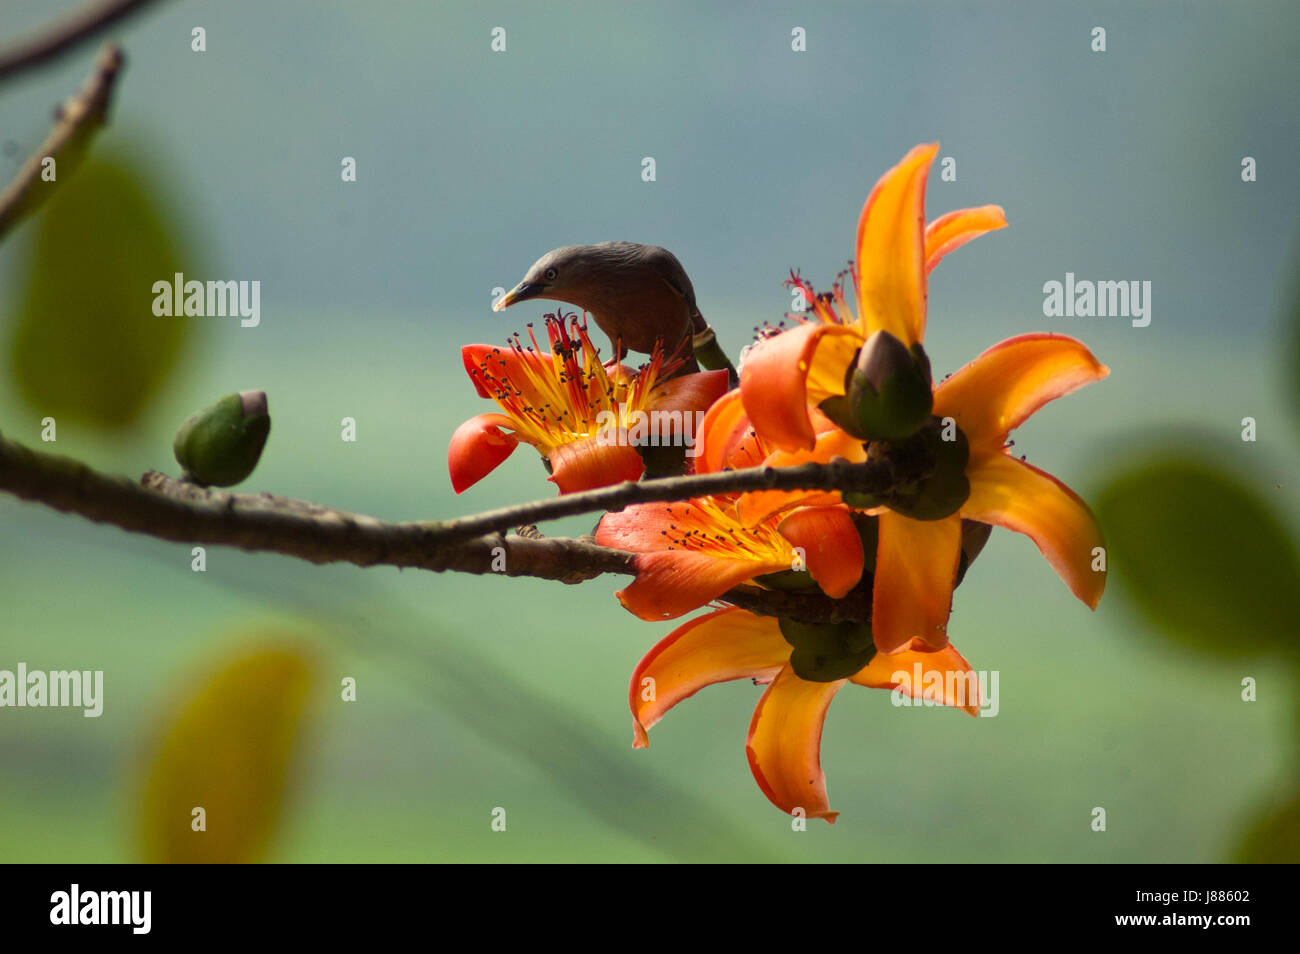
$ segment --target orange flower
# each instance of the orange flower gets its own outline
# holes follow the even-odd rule
[[[924,198],[926,177],[939,145],[918,145],[880,179],[865,202],[858,224],[856,257],[850,270],[857,312],[855,316],[839,281],[830,294],[817,295],[798,275],[791,279],[803,292],[814,314],[811,319],[798,318],[798,326],[757,343],[746,356],[740,378],[745,407],[759,433],[781,450],[812,449],[815,437],[808,408],[844,394],[847,373],[865,342],[878,331],[887,331],[909,348],[922,342],[926,323],[927,275],[946,254],[980,234],[1006,226],[1003,209],[993,205],[956,211],[925,225]]]
[[[604,366],[579,319],[549,316],[545,318],[550,350],[544,353],[529,330],[532,347],[524,346],[517,335],[507,348],[474,344],[462,348],[463,363],[480,396],[494,399],[505,413],[482,414],[465,422],[454,432],[449,449],[449,470],[454,491],[462,493],[508,458],[520,441],[533,445],[548,461],[561,494],[640,478],[645,466],[628,431],[647,415],[661,411],[674,428],[683,417],[706,410],[727,388],[727,371],[714,371],[670,377],[681,365],[681,359],[666,360],[658,347],[647,364],[635,371],[621,365]]]
[[[629,687],[629,701],[634,719],[634,747],[648,746],[647,731],[674,705],[710,684],[746,678],[768,685],[751,719],[745,751],[756,782],[771,802],[788,814],[802,808],[807,818],[824,818],[832,824],[838,813],[830,810],[820,758],[820,742],[826,713],[835,694],[848,682],[871,688],[899,689],[917,698],[932,691],[931,675],[938,673],[942,696],[932,701],[962,708],[974,717],[981,705],[977,681],[967,661],[951,646],[932,652],[917,642],[895,655],[877,654],[851,677],[822,682],[805,680],[795,673],[790,662],[792,647],[783,635],[780,620],[729,607],[686,622],[653,647],[636,666]],[[912,677],[917,665],[924,677],[919,682]],[[908,679],[894,681],[899,672],[908,673]]]
[[[1008,454],[1007,435],[1043,405],[1109,373],[1084,345],[1072,338],[1051,334],[1026,334],[995,345],[934,388],[934,415],[958,428],[970,447],[963,470],[970,493],[956,511],[935,520],[912,519],[885,504],[867,511],[879,515],[879,536],[874,575],[872,627],[877,650],[889,654],[917,639],[934,649],[945,647],[952,592],[959,562],[962,518],[1003,527],[1028,535],[1077,597],[1095,610],[1106,583],[1100,530],[1089,508],[1073,491],[1052,476]],[[812,452],[774,452],[764,463],[770,467],[811,460],[825,463],[837,455],[856,462],[866,460],[865,445],[838,431],[819,434]],[[800,495],[748,494],[738,503],[742,523],[772,519],[779,508],[799,505]]]
[[[773,573],[804,571],[829,597],[841,598],[860,581],[864,565],[861,540],[848,508],[828,494],[822,497],[833,505],[821,506],[816,496],[802,495],[798,509],[748,524],[741,522],[735,510],[738,494],[694,498],[678,503],[637,504],[603,516],[596,532],[596,543],[637,553],[635,582],[616,594],[627,609],[647,621],[676,617],[708,603],[736,585]],[[696,463],[696,474],[756,464],[771,450],[753,433],[735,390],[717,401],[705,416],[699,439],[702,443]]]

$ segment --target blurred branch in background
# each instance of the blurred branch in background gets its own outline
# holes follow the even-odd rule
[[[35,451],[0,436],[0,490],[96,521],[173,542],[238,546],[244,550],[273,552],[317,563],[346,562],[361,566],[381,565],[482,574],[491,572],[575,583],[607,573],[634,575],[633,554],[600,546],[583,539],[507,536],[501,532],[519,523],[515,516],[523,509],[549,518],[620,507],[628,501],[677,500],[699,492],[772,486],[828,487],[849,468],[869,468],[873,465],[831,464],[728,472],[620,485],[446,522],[389,523],[316,504],[268,494],[233,493],[201,487],[150,470],[138,484],[127,478],[101,474],[78,460]],[[834,600],[815,594],[772,591],[746,586],[729,591],[721,598],[753,612],[810,622],[870,619],[869,586],[863,599]],[[478,535],[465,539],[464,521],[471,521]]]
[[[124,62],[123,52],[116,44],[105,44],[92,72],[80,89],[68,98],[57,110],[55,123],[50,133],[34,154],[29,157],[0,196],[0,240],[20,221],[47,200],[56,183],[69,176],[84,155],[92,137],[105,123],[113,89]]]
[[[154,0],[105,0],[101,2],[88,4],[78,11],[45,27],[42,31],[13,43],[0,51],[0,78],[43,64],[75,48],[124,18],[150,4]]]

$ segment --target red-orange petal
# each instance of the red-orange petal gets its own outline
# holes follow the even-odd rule
[[[847,681],[811,682],[799,678],[787,664],[770,684],[756,707],[749,729],[746,752],[753,775],[760,788],[772,803],[789,815],[802,808],[807,818],[824,818],[832,824],[839,813],[829,810],[824,774],[820,762],[820,744],[826,713],[835,694]]]
[[[743,362],[740,388],[745,410],[759,435],[775,447],[791,450],[810,449],[814,446],[815,434],[808,407],[807,381],[820,341],[827,335],[858,335],[857,329],[818,322],[807,322],[756,343]]]
[[[483,387],[479,376],[485,368],[494,376],[499,376],[505,370],[502,353],[508,354],[510,350],[496,346],[481,344],[472,344],[461,347],[463,364],[480,398],[492,398],[492,393]]]
[[[700,474],[717,472],[729,466],[728,459],[731,453],[744,438],[750,427],[750,421],[744,409],[739,388],[725,393],[710,406],[705,416],[697,439],[700,450],[695,462],[695,473]]]
[[[491,472],[512,453],[519,442],[514,435],[500,431],[501,427],[513,427],[513,422],[506,415],[490,413],[477,416],[462,423],[453,434],[449,445],[448,460],[450,478],[454,491],[459,494]]]
[[[928,275],[945,255],[969,241],[990,231],[1003,228],[1007,225],[1004,210],[998,205],[988,205],[981,207],[958,210],[939,217],[928,225],[925,232],[925,268]]]
[[[652,411],[671,412],[675,411],[690,412],[698,411],[705,412],[728,391],[728,373],[725,369],[686,374],[661,382],[648,395],[646,409]]]
[[[550,480],[556,484],[562,494],[576,492],[638,479],[644,471],[644,464],[635,447],[616,442],[613,432],[606,432],[606,442],[595,436],[583,438],[556,447],[547,455],[553,471]]]
[[[774,468],[796,466],[806,463],[828,463],[838,456],[855,463],[866,461],[866,452],[863,442],[834,426],[817,434],[812,450],[774,451],[762,462],[764,466]],[[776,513],[800,505],[832,505],[840,502],[840,494],[836,492],[810,491],[756,491],[741,495],[736,506],[737,515],[747,526],[754,526]]]
[[[683,624],[659,642],[641,659],[632,676],[629,687],[629,703],[634,719],[634,748],[648,746],[647,731],[675,705],[703,688],[720,682],[743,678],[757,679],[767,682],[776,676],[789,659],[791,647],[782,636],[777,618],[759,616],[734,607],[712,612]]]
[[[620,511],[606,513],[601,517],[595,533],[595,542],[602,546],[634,552],[665,550],[671,545],[670,535],[677,536],[673,531],[673,525],[682,522],[684,514],[689,517],[691,508],[688,503],[668,504],[662,503],[633,504]]]
[[[861,580],[864,562],[861,538],[847,508],[842,506],[806,507],[795,510],[783,518],[778,527],[779,532],[794,546],[803,549],[806,569],[826,595],[834,599],[842,598]]]
[[[707,604],[733,587],[746,582],[759,575],[790,569],[789,563],[720,557],[681,549],[639,553],[632,562],[637,571],[636,579],[626,588],[615,594],[625,608],[642,619],[655,621],[677,617]]]
[[[921,640],[913,640],[909,648],[893,654],[877,653],[866,667],[850,678],[853,683],[870,688],[893,689],[900,688],[913,698],[930,698],[945,705],[961,709],[977,717],[982,703],[978,679],[966,659],[950,644],[939,650],[928,650]],[[937,682],[938,692],[932,691]]]
[[[485,373],[494,378],[509,378],[514,386],[524,391],[530,401],[539,396],[530,383],[531,376],[552,374],[552,356],[547,353],[517,351],[511,347],[480,344],[462,346],[462,361],[480,397],[493,398],[495,389],[491,390],[484,387],[480,376]]]
[[[889,511],[880,513],[878,550],[873,586],[873,635],[878,652],[893,653],[911,645],[913,639],[919,639],[936,651],[947,645],[946,629],[960,553],[961,521],[958,515],[932,521],[917,521]]]
[[[1100,363],[1082,343],[1068,336],[1045,333],[1034,333],[1011,338],[991,347],[938,385],[935,390],[933,414],[954,418],[971,443],[972,452],[1000,450],[1010,432],[1046,403],[1107,376],[1109,369]]]
[[[916,146],[877,182],[863,207],[858,226],[856,261],[860,321],[865,339],[878,330],[886,330],[908,346],[923,340],[926,318],[926,294],[924,197],[927,174],[939,145],[935,143]]]
[[[1099,563],[1104,568],[1102,535],[1095,518],[1085,502],[1069,488],[1051,475],[1022,461],[999,453],[974,458],[967,470],[971,488],[970,496],[961,509],[961,516],[1014,530],[1030,537],[1073,593],[1094,610],[1105,588],[1106,570],[1092,568]]]

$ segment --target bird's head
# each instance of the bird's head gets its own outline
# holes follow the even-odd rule
[[[594,286],[597,270],[603,265],[598,246],[565,246],[550,251],[537,260],[528,270],[520,282],[495,303],[493,311],[499,311],[521,301],[539,298],[561,301],[583,307],[587,305],[588,291]]]

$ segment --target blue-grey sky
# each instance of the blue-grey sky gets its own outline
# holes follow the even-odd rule
[[[937,139],[957,163],[957,182],[930,181],[929,212],[992,201],[1005,205],[1012,227],[945,262],[956,301],[1005,316],[1005,331],[1043,325],[1041,284],[1064,275],[1151,280],[1155,286],[1152,337],[1231,324],[1242,334],[1259,331],[1296,235],[1300,12],[1292,3],[991,3],[584,4],[164,2],[121,28],[131,62],[103,145],[147,150],[166,190],[215,247],[227,276],[263,280],[267,305],[319,307],[332,319],[465,321],[499,338],[518,323],[487,311],[493,286],[510,286],[537,255],[555,245],[622,238],[662,244],[676,251],[691,273],[705,314],[731,339],[789,306],[780,281],[791,266],[824,285],[849,256],[857,210],[874,180],[916,142]],[[0,138],[30,150],[44,132],[50,107],[81,78],[93,51],[88,49],[30,77],[8,82],[0,106]],[[0,34],[13,35],[72,3],[8,0],[0,14]],[[358,159],[358,182],[340,181],[342,156]],[[1259,181],[1241,182],[1240,160],[1256,157]],[[207,30],[207,53],[190,51],[190,30]],[[1106,28],[1107,52],[1091,51],[1092,27]],[[807,53],[791,51],[792,28],[807,30]],[[657,182],[639,177],[644,156],[656,158]],[[491,52],[491,30],[506,29],[506,52]]]

